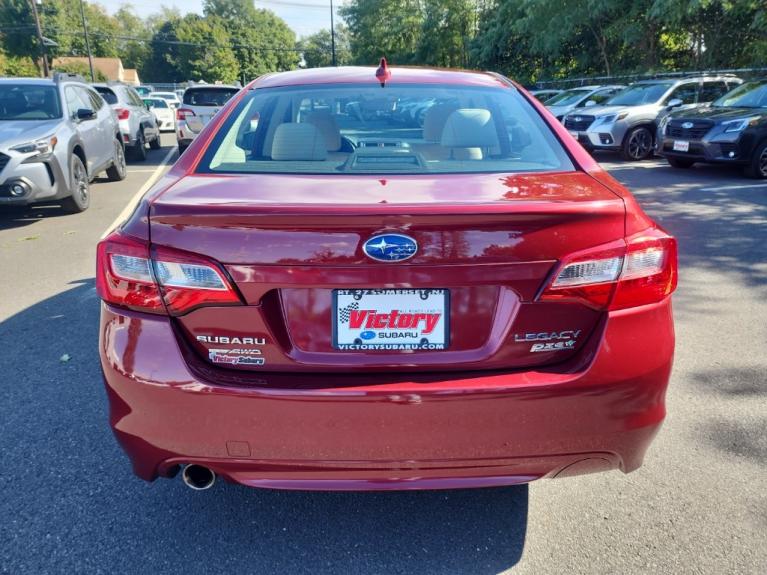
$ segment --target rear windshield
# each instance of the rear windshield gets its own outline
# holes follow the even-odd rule
[[[574,104],[580,101],[584,97],[591,93],[594,90],[588,89],[583,90],[581,89],[574,89],[572,90],[568,90],[552,97],[545,101],[546,106],[560,105],[561,106]]]
[[[118,99],[116,95],[110,88],[95,86],[95,89],[109,105],[118,103]]]
[[[59,118],[62,116],[58,90],[53,86],[0,84],[0,120],[43,120]]]
[[[188,105],[199,106],[223,106],[230,98],[236,94],[239,90],[235,88],[202,87],[200,88],[190,88],[185,91],[183,97],[183,103]]]
[[[221,173],[332,173],[343,174],[380,173],[384,174],[558,171],[574,169],[562,146],[538,114],[516,90],[509,88],[481,88],[450,85],[388,85],[383,90],[378,84],[350,85],[332,85],[258,89],[247,94],[225,121],[200,164],[200,171]]]
[[[613,105],[634,106],[654,103],[660,100],[667,91],[673,84],[673,82],[659,82],[657,83],[651,83],[635,84],[626,88],[604,103],[604,105]]]
[[[148,106],[154,108],[161,108],[166,109],[169,107],[167,102],[163,99],[159,98],[146,98],[142,101]]]

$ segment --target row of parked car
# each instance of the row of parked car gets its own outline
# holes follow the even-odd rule
[[[665,157],[672,167],[688,168],[699,162],[740,165],[750,177],[767,178],[767,80],[744,81],[732,75],[720,75],[638,81],[628,86],[587,86],[561,91],[531,91],[587,150],[618,151],[624,159],[634,161],[646,159],[655,154]]]
[[[90,183],[103,172],[111,182],[126,178],[126,157],[139,161],[146,160],[147,148],[159,149],[161,131],[176,131],[180,153],[186,148],[207,122],[230,97],[240,89],[236,86],[193,85],[180,94],[172,92],[155,92],[143,87],[136,89],[120,82],[87,84],[80,76],[56,72],[52,78],[0,78],[0,205],[22,206],[45,202],[60,203],[65,211],[76,213],[86,210],[90,204]]]

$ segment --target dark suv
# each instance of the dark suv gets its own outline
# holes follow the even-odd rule
[[[725,163],[744,166],[748,176],[767,179],[767,78],[745,83],[724,95],[709,106],[691,110],[685,110],[673,113],[663,120],[659,128],[659,154],[665,157],[673,167],[688,168],[697,162]]]

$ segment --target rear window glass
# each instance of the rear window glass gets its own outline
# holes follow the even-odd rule
[[[0,84],[0,120],[40,120],[60,118],[62,114],[58,90],[52,86],[28,85]]]
[[[160,108],[165,109],[170,108],[165,100],[158,98],[147,98],[143,100],[146,105],[155,108]]]
[[[110,88],[102,87],[95,87],[95,89],[102,97],[108,104],[118,104],[118,99],[116,95]]]
[[[309,86],[260,89],[250,92],[231,113],[208,148],[199,169],[204,172],[381,174],[548,171],[573,170],[573,166],[558,140],[538,114],[516,90],[509,88],[483,88],[448,85],[388,85],[383,90],[378,84]]]
[[[223,106],[230,98],[236,94],[239,90],[234,88],[222,88],[206,87],[204,88],[192,88],[188,89],[184,92],[183,101],[184,104],[196,106]]]

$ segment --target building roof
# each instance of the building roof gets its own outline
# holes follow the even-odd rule
[[[126,83],[133,85],[140,85],[139,75],[137,69],[128,68],[123,70],[124,71],[122,80]]]
[[[94,57],[93,62],[94,68],[106,76],[108,80],[124,81],[124,69],[120,58],[110,58]],[[55,68],[59,65],[63,65],[71,63],[80,63],[89,66],[89,61],[87,57],[62,57],[53,59],[52,67]]]

